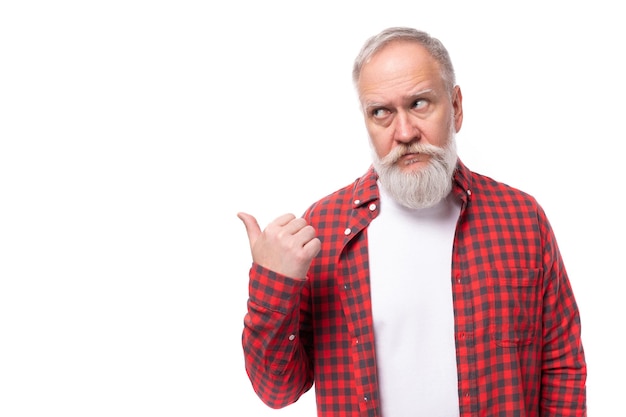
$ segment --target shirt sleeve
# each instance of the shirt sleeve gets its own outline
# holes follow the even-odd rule
[[[581,323],[578,309],[572,288],[557,245],[555,237],[544,213],[540,210],[540,222],[545,243],[544,260],[544,287],[543,332],[541,408],[541,416],[581,417],[586,415],[586,379],[587,371],[581,339]]]
[[[311,360],[312,334],[310,326],[306,324],[310,322],[305,300],[308,293],[308,284],[306,280],[298,280],[280,275],[257,264],[253,264],[250,270],[249,294],[242,338],[246,371],[256,393],[263,402],[272,408],[282,408],[294,402],[313,385],[313,368]]]

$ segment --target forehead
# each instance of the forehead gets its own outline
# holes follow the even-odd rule
[[[413,89],[440,89],[444,85],[439,64],[423,46],[413,41],[400,40],[391,42],[375,53],[363,66],[357,84],[360,95],[389,91],[398,89],[406,92]]]

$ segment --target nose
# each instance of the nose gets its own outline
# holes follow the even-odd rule
[[[395,123],[394,138],[397,142],[410,143],[414,141],[419,140],[420,137],[419,130],[410,117],[406,112],[398,112],[395,119]]]

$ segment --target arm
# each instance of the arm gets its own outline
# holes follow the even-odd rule
[[[296,280],[279,275],[254,263],[250,271],[248,310],[244,320],[244,329],[242,339],[246,371],[255,391],[265,404],[273,408],[281,408],[296,401],[302,394],[310,389],[313,383],[313,374],[309,351],[312,345],[310,327],[300,325],[301,317],[309,317],[305,309],[300,309],[301,301],[307,291],[306,281]]]
[[[581,339],[581,326],[578,308],[553,232],[544,217],[543,235],[545,239],[544,266],[545,279],[544,283],[543,338],[541,405],[542,416],[565,416],[577,417],[586,416],[586,383],[587,369]]]
[[[273,408],[280,408],[294,402],[313,385],[313,368],[311,360],[312,338],[308,298],[309,291],[306,275],[313,258],[319,251],[321,244],[312,227],[303,219],[290,215],[281,216],[261,231],[255,218],[244,213],[238,215],[246,226],[254,264],[250,271],[249,295],[242,339],[246,371],[255,391],[265,404]]]

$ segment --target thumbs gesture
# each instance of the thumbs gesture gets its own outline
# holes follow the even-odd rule
[[[246,228],[252,254],[253,261],[258,264],[279,274],[298,279],[305,279],[312,260],[317,254],[321,247],[321,242],[316,236],[316,231],[302,218],[297,218],[292,214],[285,214],[272,221],[262,232],[255,217],[246,213],[238,213],[238,217],[242,220]]]

